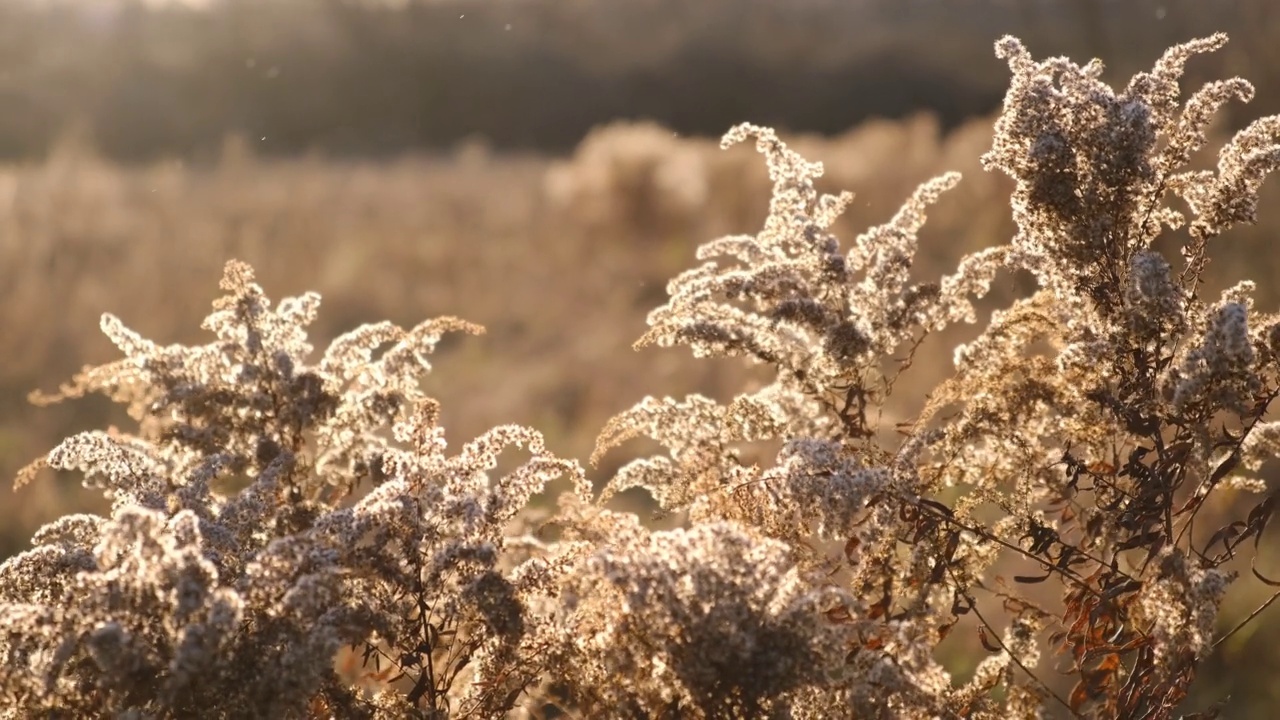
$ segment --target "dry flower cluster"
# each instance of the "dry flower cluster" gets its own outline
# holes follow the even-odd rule
[[[1221,35],[1175,47],[1118,93],[1100,81],[1101,64],[1035,60],[1011,37],[996,44],[1014,74],[987,164],[1014,177],[1016,234],[1009,244],[965,257],[955,273],[927,283],[911,278],[918,236],[930,204],[960,179],[949,174],[924,184],[894,217],[843,247],[829,230],[851,197],[818,192],[821,165],[805,161],[767,129],[743,124],[726,134],[725,145],[754,140],[775,185],[769,216],[758,235],[724,237],[700,248],[703,264],[676,277],[639,345],[688,345],[697,356],[738,356],[773,369],[771,383],[722,403],[706,397],[646,399],[608,423],[593,459],[639,435],[657,440],[667,452],[623,465],[597,498],[578,463],[553,456],[532,428],[499,426],[449,453],[436,404],[418,386],[442,333],[479,329],[449,317],[405,329],[386,322],[361,327],[335,340],[316,361],[304,331],[319,309],[314,293],[270,304],[245,264],[229,262],[203,347],[157,346],[106,315],[101,326],[125,359],[85,371],[46,402],[98,391],[128,406],[136,431],[87,432],[68,439],[19,477],[25,483],[43,466],[78,471],[113,502],[110,517],[66,516],[42,528],[29,551],[0,564],[0,717],[540,717],[562,712],[621,718],[1039,717],[1166,718],[1178,712],[1199,664],[1223,637],[1214,624],[1238,554],[1257,546],[1277,498],[1253,473],[1280,448],[1280,424],[1264,420],[1280,389],[1280,315],[1254,311],[1248,281],[1209,301],[1198,293],[1211,239],[1235,223],[1253,221],[1260,183],[1280,165],[1280,116],[1254,122],[1222,150],[1216,170],[1183,171],[1220,105],[1253,94],[1241,79],[1209,84],[1180,105],[1178,82],[1187,59],[1225,43]],[[955,371],[891,444],[878,431],[878,412],[925,335],[977,317],[972,303],[1001,271],[1028,271],[1039,289],[996,314],[981,335],[955,352]],[[969,680],[955,682],[934,651],[962,620],[988,653]],[[661,532],[604,505],[617,491],[644,487],[682,526]],[[1263,496],[1230,522],[1206,529],[1202,510],[1213,495],[1253,491]],[[1177,270],[1153,243],[1184,222],[1189,230]],[[557,479],[570,481],[553,513],[532,512],[529,502]],[[359,651],[365,671],[353,679],[334,666],[343,647]],[[1027,574],[1001,578],[996,562],[1021,563]],[[761,446],[777,450],[772,462],[748,460]],[[1075,677],[1068,693],[1049,680],[1061,672]]]

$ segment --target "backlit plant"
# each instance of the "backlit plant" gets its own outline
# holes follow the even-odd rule
[[[1014,75],[985,165],[1015,179],[1013,239],[963,259],[953,274],[922,282],[911,275],[927,208],[961,179],[953,173],[925,183],[891,220],[843,244],[829,230],[852,196],[818,192],[822,166],[797,156],[769,129],[743,124],[725,135],[724,145],[754,140],[775,185],[769,215],[758,234],[720,238],[698,249],[702,264],[675,277],[639,346],[688,345],[696,356],[734,356],[769,369],[768,383],[723,402],[706,397],[646,398],[605,426],[594,459],[639,435],[655,439],[667,452],[623,464],[596,498],[579,463],[552,455],[535,429],[503,425],[449,451],[436,404],[418,386],[442,333],[479,329],[454,318],[403,328],[384,322],[354,329],[314,358],[304,329],[319,309],[314,293],[270,304],[245,264],[230,262],[207,328],[216,339],[198,347],[155,345],[106,315],[101,326],[125,358],[84,372],[49,401],[98,391],[127,406],[138,427],[70,437],[19,478],[25,483],[43,466],[78,471],[113,502],[109,517],[68,515],[40,529],[30,550],[0,564],[0,714],[135,717],[540,717],[554,706],[587,717],[1173,717],[1202,661],[1230,633],[1216,624],[1240,554],[1258,581],[1278,586],[1250,564],[1277,497],[1254,473],[1280,448],[1280,425],[1265,418],[1280,389],[1280,315],[1255,310],[1248,280],[1208,299],[1201,286],[1213,239],[1235,224],[1254,220],[1259,186],[1280,164],[1280,116],[1261,119],[1235,135],[1211,170],[1187,170],[1217,109],[1254,92],[1243,79],[1211,83],[1181,102],[1178,82],[1187,59],[1225,43],[1221,35],[1177,46],[1118,93],[1100,80],[1101,63],[1036,62],[1013,37],[995,45]],[[895,436],[880,431],[879,412],[924,336],[979,317],[973,303],[1002,271],[1031,275],[1036,290],[993,314],[984,331],[955,351],[954,372]],[[986,656],[964,682],[953,679],[935,651],[958,626],[976,634]],[[604,504],[627,488],[644,488],[681,526],[660,532]],[[530,502],[560,478],[570,483],[550,512]],[[362,660],[355,678],[334,665],[344,647]],[[1181,239],[1176,259],[1159,248]]]

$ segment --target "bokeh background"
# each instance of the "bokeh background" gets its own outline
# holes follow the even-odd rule
[[[1116,84],[1151,65],[1170,44],[1224,29],[1233,39],[1225,50],[1193,61],[1184,87],[1238,73],[1258,85],[1258,99],[1224,112],[1214,143],[1254,118],[1280,111],[1280,4],[1272,0],[366,0],[0,0],[0,478],[6,478],[71,432],[127,421],[118,410],[97,399],[38,409],[25,400],[32,389],[51,390],[83,365],[116,358],[96,327],[105,310],[159,343],[208,341],[199,329],[227,258],[250,261],[273,299],[317,289],[326,301],[312,334],[318,345],[356,324],[386,318],[405,324],[447,313],[485,324],[489,334],[442,344],[429,389],[444,403],[445,423],[456,443],[500,422],[532,424],[563,454],[585,459],[604,420],[648,394],[731,394],[747,377],[733,364],[689,360],[684,352],[631,351],[647,311],[665,299],[665,280],[689,265],[697,243],[726,233],[753,231],[765,215],[769,186],[762,162],[748,149],[720,152],[715,141],[732,124],[746,120],[776,126],[806,156],[827,164],[826,189],[852,189],[858,198],[838,229],[844,239],[890,217],[917,184],[949,169],[966,177],[930,214],[919,269],[922,277],[947,271],[962,254],[1009,239],[1008,180],[979,168],[1009,74],[991,46],[1005,32],[1020,36],[1036,56],[1103,57]],[[1280,653],[1280,610],[1225,642],[1199,679],[1188,710],[1230,693],[1229,717],[1271,717],[1280,689],[1271,679]],[[1265,188],[1260,224],[1218,239],[1210,290],[1246,275],[1260,281],[1262,307],[1274,309],[1280,180]],[[15,493],[0,487],[0,559],[24,548],[34,528],[64,513],[104,508],[72,478],[49,475]],[[927,342],[890,412],[908,416],[924,390],[945,372],[962,329]],[[1255,582],[1243,580],[1229,597],[1224,630],[1268,595]],[[945,661],[962,675],[974,666],[973,642],[944,647]],[[1025,278],[1004,278],[987,307],[1025,290]],[[1259,567],[1280,568],[1268,539]],[[601,477],[627,457],[617,453],[592,473]]]

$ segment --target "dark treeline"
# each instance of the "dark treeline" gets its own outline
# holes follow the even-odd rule
[[[1093,0],[453,0],[392,6],[357,0],[215,0],[203,9],[126,0],[0,0],[0,158],[40,157],[61,134],[80,128],[109,157],[135,161],[163,155],[210,157],[229,135],[241,135],[265,155],[311,151],[369,155],[445,147],[467,137],[483,137],[497,147],[563,151],[593,126],[618,118],[653,118],[681,133],[715,135],[737,121],[750,120],[798,131],[837,132],[871,116],[895,117],[929,107],[949,125],[997,107],[1008,73],[991,53],[992,40],[1007,31],[1020,35],[1036,52],[1109,57],[1117,76],[1148,66],[1168,44],[1221,29],[1234,35],[1229,51],[1192,69],[1193,78],[1236,71],[1261,83],[1280,79],[1280,20],[1271,0],[1184,0],[1115,2]]]

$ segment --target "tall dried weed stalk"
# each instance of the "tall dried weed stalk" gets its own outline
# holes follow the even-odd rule
[[[705,263],[675,278],[639,346],[687,344],[697,356],[737,356],[773,369],[771,383],[723,403],[702,396],[644,400],[604,428],[596,456],[638,435],[656,439],[668,452],[624,465],[596,499],[578,463],[551,455],[534,429],[500,426],[450,452],[419,379],[442,332],[477,330],[459,320],[367,325],[337,339],[314,361],[304,331],[319,307],[313,293],[270,305],[245,264],[228,263],[221,298],[204,324],[217,338],[201,347],[157,346],[106,315],[101,326],[126,357],[82,373],[52,400],[99,391],[128,406],[137,430],[89,432],[67,439],[38,464],[79,472],[114,503],[109,517],[65,516],[38,531],[32,549],[0,565],[0,714],[9,717],[541,717],[553,705],[587,718],[883,718],[1170,717],[1181,705],[1198,665],[1230,631],[1215,626],[1235,555],[1252,556],[1278,497],[1250,473],[1280,448],[1280,424],[1263,420],[1280,389],[1280,316],[1254,310],[1247,281],[1210,300],[1197,292],[1212,238],[1255,215],[1258,186],[1280,163],[1280,116],[1256,121],[1221,150],[1216,170],[1184,171],[1217,108],[1254,92],[1243,79],[1211,83],[1180,104],[1178,81],[1188,58],[1223,45],[1221,35],[1177,46],[1118,93],[1100,81],[1101,64],[1034,60],[1013,37],[996,44],[1014,74],[986,166],[1014,177],[1016,234],[1009,244],[965,257],[955,273],[927,283],[910,277],[927,208],[960,179],[949,174],[925,183],[892,219],[842,246],[828,230],[851,198],[814,189],[823,168],[792,153],[771,130],[743,124],[727,133],[724,145],[754,140],[775,185],[769,216],[758,235],[720,238],[699,249]],[[996,314],[977,339],[955,350],[955,371],[891,444],[877,433],[877,412],[924,335],[976,317],[972,303],[1001,271],[1029,271],[1039,289]],[[934,651],[962,620],[988,654],[967,682],[954,682]],[[661,532],[604,505],[617,491],[644,488],[684,526]],[[1260,492],[1236,517],[1207,528],[1204,510],[1216,494]],[[572,481],[554,513],[532,514],[529,501],[559,477]],[[1185,222],[1181,259],[1165,258],[1153,243]],[[342,647],[358,651],[365,671],[353,679],[334,667]],[[781,447],[770,463],[747,462],[750,447]],[[1055,690],[1061,672],[1074,676],[1074,690]]]

